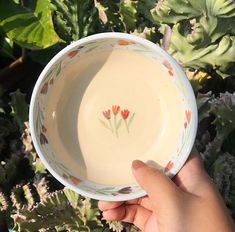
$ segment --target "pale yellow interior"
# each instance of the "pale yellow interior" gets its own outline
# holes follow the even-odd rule
[[[88,54],[82,58],[76,59],[64,69],[59,79],[55,81],[54,86],[49,95],[46,116],[46,123],[49,141],[59,160],[62,160],[65,166],[70,169],[73,174],[101,184],[118,185],[129,184],[134,182],[131,170],[131,162],[137,158],[160,166],[165,165],[170,156],[176,149],[182,129],[183,121],[183,112],[182,99],[170,76],[162,65],[156,63],[135,52],[121,49],[115,49]],[[113,105],[119,105],[122,109],[128,109],[130,113],[135,113],[135,117],[130,125],[128,134],[123,121],[118,131],[118,137],[102,125],[100,119],[108,123],[102,113],[105,110],[111,109]],[[114,120],[112,116],[110,120]]]

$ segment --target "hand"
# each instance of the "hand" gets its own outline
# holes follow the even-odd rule
[[[197,152],[193,151],[188,160],[176,176],[171,180],[160,171],[150,167],[138,160],[132,163],[132,170],[138,184],[145,190],[148,195],[144,197],[124,202],[111,202],[99,201],[99,207],[103,212],[103,217],[108,220],[120,220],[134,224],[143,231],[148,232],[231,232],[235,231],[233,222],[228,213],[221,197],[211,180],[205,171]]]

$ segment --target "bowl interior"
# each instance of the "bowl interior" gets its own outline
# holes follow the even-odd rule
[[[34,91],[34,98],[31,121],[37,151],[47,167],[63,184],[84,195],[98,199],[113,200],[114,195],[117,201],[141,196],[145,194],[135,182],[131,172],[131,164],[134,159],[140,159],[156,167],[160,168],[170,176],[176,174],[186,159],[193,144],[196,123],[195,100],[190,86],[182,71],[174,61],[159,48],[144,40],[128,35],[107,35],[100,37],[94,36],[74,43],[57,55],[46,67],[40,77]]]

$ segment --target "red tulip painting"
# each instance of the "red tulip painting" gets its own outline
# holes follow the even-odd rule
[[[120,107],[121,106],[113,105],[112,107],[112,111],[114,115],[117,115],[119,113]]]
[[[103,111],[103,115],[106,119],[110,120],[108,119],[111,119],[111,111],[109,110],[105,111]]]
[[[101,124],[107,129],[109,130],[116,135],[117,139],[119,136],[119,130],[122,124],[122,122],[124,122],[127,133],[131,133],[130,132],[129,128],[135,116],[135,113],[131,113],[128,109],[120,109],[122,108],[118,105],[113,105],[110,109],[102,111],[102,115],[104,118],[105,119],[100,119]]]
[[[121,113],[123,119],[126,120],[128,118],[130,111],[126,109],[124,110],[122,110]]]

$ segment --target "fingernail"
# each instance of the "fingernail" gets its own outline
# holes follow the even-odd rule
[[[132,163],[132,167],[135,171],[136,170],[142,167],[146,166],[147,165],[143,162],[139,160],[134,160]]]

